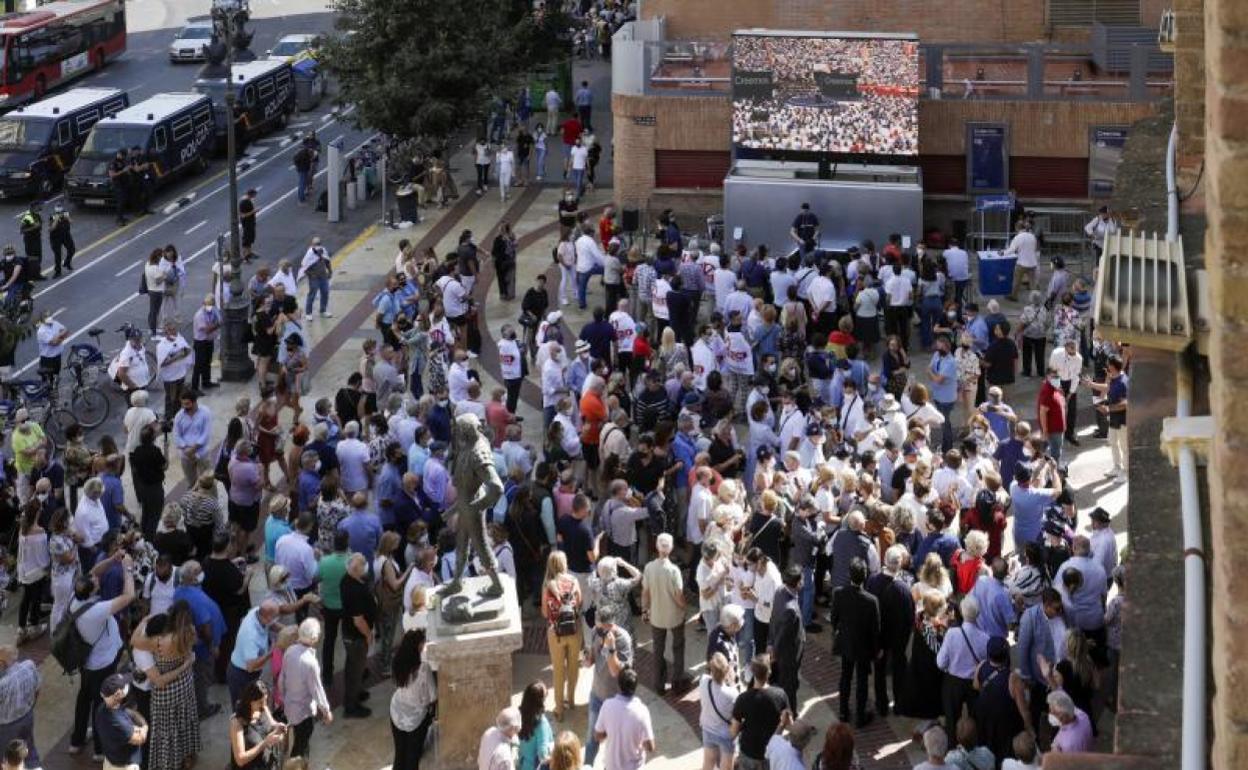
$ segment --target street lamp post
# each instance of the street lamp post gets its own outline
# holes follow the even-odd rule
[[[219,279],[224,283],[229,272],[229,293],[222,292],[223,333],[221,339],[221,379],[225,381],[242,382],[250,379],[255,370],[246,345],[246,329],[250,319],[250,302],[244,295],[239,227],[238,201],[236,92],[233,80],[232,66],[236,58],[253,59],[254,55],[247,49],[252,36],[244,31],[249,12],[247,0],[214,0],[212,11],[214,31],[218,38],[213,45],[209,63],[205,65],[204,74],[223,65],[225,86],[223,95],[225,118],[227,123],[226,138],[229,219],[228,248],[220,250]],[[218,43],[224,39],[224,53]]]

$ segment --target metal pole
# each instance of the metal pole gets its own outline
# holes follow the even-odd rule
[[[232,255],[241,255],[239,231],[238,196],[237,161],[237,143],[236,132],[238,124],[235,111],[236,103],[236,95],[233,80],[232,66],[234,57],[234,47],[232,43],[235,31],[233,15],[227,15],[227,26],[231,42],[227,47],[226,66],[228,74],[224,97],[229,125],[227,133],[227,158],[229,197],[230,247]]]
[[[245,295],[245,285],[241,276],[242,265],[239,229],[237,158],[238,151],[237,142],[236,96],[232,70],[235,37],[242,31],[236,28],[236,16],[228,11],[223,14],[226,37],[226,82],[224,96],[227,125],[226,149],[227,153],[229,223],[228,240],[228,260],[231,270],[230,282],[231,296],[222,309],[224,328],[221,337],[221,379],[225,381],[243,382],[249,380],[256,371],[248,353],[245,339],[247,326],[250,321],[249,302]],[[225,281],[225,256],[223,252],[221,280]]]
[[[377,171],[379,178],[381,196],[381,223],[386,224],[387,202],[387,182],[386,175],[387,171],[385,154],[382,154],[377,161]]]

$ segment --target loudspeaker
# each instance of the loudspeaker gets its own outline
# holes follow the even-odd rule
[[[624,208],[621,213],[621,227],[623,232],[633,233],[639,230],[640,226],[640,211],[636,208]]]

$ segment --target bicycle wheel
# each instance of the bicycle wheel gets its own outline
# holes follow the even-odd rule
[[[58,454],[62,451],[66,443],[66,431],[69,426],[77,422],[73,414],[67,409],[60,407],[56,407],[48,410],[44,417],[43,426],[46,435],[52,442]]]
[[[74,391],[70,408],[78,423],[85,429],[97,427],[107,419],[110,411],[110,402],[106,395],[95,386],[87,386]]]

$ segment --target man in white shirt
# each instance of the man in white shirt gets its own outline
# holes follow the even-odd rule
[[[369,463],[369,450],[367,444],[359,439],[360,425],[355,421],[350,421],[343,427],[342,436],[335,449],[338,461],[341,487],[348,497],[356,492],[367,491],[371,483],[372,473]]]
[[[738,313],[752,333],[755,327],[761,323],[761,316],[754,312],[754,297],[748,293],[746,282],[739,278],[735,283],[735,287],[723,302],[725,317],[731,317],[734,312]]]
[[[582,138],[578,137],[570,152],[570,165],[573,185],[578,199],[584,194],[589,150]]]
[[[468,309],[468,292],[464,286],[458,274],[458,269],[454,269],[452,273],[443,280],[439,282],[442,293],[442,300],[446,318],[454,326],[463,325]]]
[[[556,408],[560,397],[568,394],[565,369],[565,359],[562,347],[555,341],[548,343],[549,357],[542,366],[541,377],[542,402],[544,414],[544,426],[548,428],[556,415]]]
[[[1075,339],[1067,339],[1062,347],[1055,348],[1050,356],[1049,366],[1057,371],[1061,388],[1066,398],[1065,440],[1075,446],[1080,446],[1076,434],[1077,424],[1077,388],[1082,371],[1083,361]]]
[[[706,389],[706,378],[709,373],[718,369],[718,362],[711,344],[714,337],[714,332],[709,325],[703,325],[698,339],[693,345],[691,351],[694,379],[694,388],[703,393]]]
[[[814,343],[819,346],[835,328],[836,318],[836,291],[834,283],[829,276],[831,268],[827,266],[821,274],[812,279],[809,285],[809,294],[812,311],[812,324],[815,334]]]
[[[177,325],[173,320],[165,321],[163,335],[157,344],[156,356],[160,379],[163,385],[165,397],[164,414],[166,420],[170,420],[180,407],[180,400],[184,382],[194,363],[193,350],[183,336],[178,333]]]
[[[908,343],[914,286],[906,270],[893,273],[884,283],[884,291],[888,298],[888,304],[885,309],[885,333],[898,335],[903,349],[908,349]],[[881,278],[888,271],[882,267]]]
[[[960,309],[966,297],[970,284],[971,278],[968,252],[961,248],[956,238],[949,238],[949,245],[943,253],[948,272],[948,277],[954,283],[955,301]]]
[[[715,309],[726,316],[726,302],[731,293],[735,290],[738,278],[736,273],[730,267],[730,263],[728,255],[718,255],[720,266],[714,271],[712,280],[715,303]]]
[[[551,136],[557,131],[559,124],[559,117],[563,102],[562,98],[556,89],[552,86],[544,95],[544,102],[547,114],[546,121],[546,133]]]
[[[575,268],[577,280],[577,296],[579,308],[584,311],[587,307],[587,295],[589,280],[595,274],[600,275],[604,273],[606,257],[600,246],[591,226],[587,226],[574,244],[576,254],[575,263]]]
[[[516,770],[516,753],[521,722],[519,709],[509,706],[497,715],[495,725],[485,731],[481,739],[477,761],[477,770]]]
[[[1085,225],[1084,231],[1094,250],[1096,259],[1098,263],[1102,253],[1105,240],[1108,235],[1118,232],[1119,226],[1117,220],[1111,215],[1108,206],[1101,206],[1098,210],[1098,215]]]
[[[615,341],[614,346],[617,370],[628,373],[631,369],[632,355],[636,338],[636,322],[629,313],[630,299],[621,299],[618,304],[618,309],[609,316],[609,322],[615,331]]]
[[[68,332],[64,325],[55,319],[50,312],[45,311],[37,329],[37,336],[39,355],[39,373],[47,379],[60,373],[61,367],[61,357]]]
[[[115,369],[111,365],[109,374],[115,377],[128,397],[131,392],[145,389],[151,377],[151,373],[146,358],[142,332],[137,329],[131,329],[126,333],[127,341],[114,361]]]
[[[605,770],[638,770],[645,765],[647,756],[656,752],[655,737],[649,711],[641,699],[636,697],[637,675],[635,669],[630,667],[622,669],[617,678],[619,693],[603,703],[593,727],[597,742],[605,749]]]
[[[447,382],[449,396],[452,404],[457,405],[468,398],[468,387],[471,379],[468,372],[468,358],[467,351],[460,349],[455,349],[453,361],[447,371]]]
[[[1031,231],[1030,223],[1023,221],[1018,224],[1017,232],[1003,253],[1007,256],[1016,256],[1017,261],[1014,273],[1012,289],[1008,299],[1012,301],[1017,301],[1017,295],[1021,287],[1022,278],[1027,278],[1028,289],[1037,289],[1038,242],[1035,236]]]
[[[504,204],[507,200],[507,194],[513,179],[515,164],[515,155],[507,144],[503,144],[496,155],[495,160],[497,168],[501,200]]]

